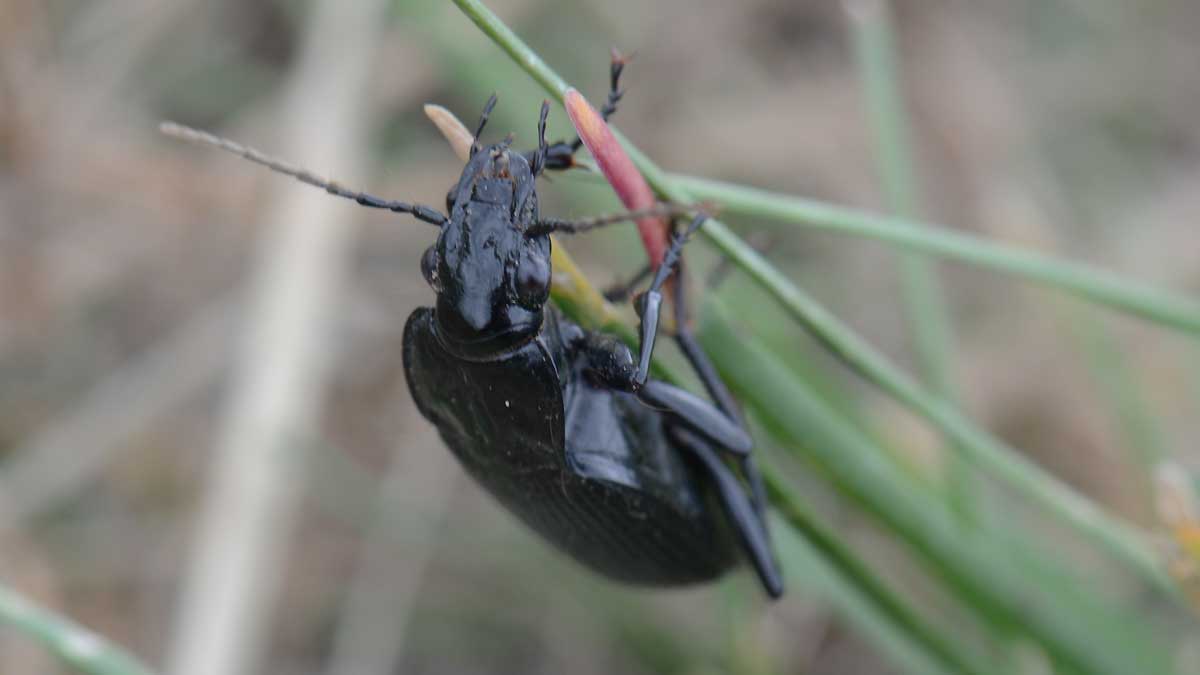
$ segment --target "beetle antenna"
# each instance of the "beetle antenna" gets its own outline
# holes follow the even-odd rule
[[[282,174],[292,177],[303,183],[316,187],[336,196],[350,199],[364,206],[409,214],[425,222],[440,226],[447,222],[447,217],[432,207],[379,198],[365,193],[348,189],[334,181],[320,176],[306,169],[295,166],[285,161],[265,154],[255,149],[207,132],[171,122],[163,122],[159,128],[161,133],[185,141],[219,148],[238,155],[250,161]]]
[[[555,219],[542,219],[528,226],[524,233],[528,237],[540,236],[555,233],[576,234],[620,222],[633,221],[648,217],[671,217],[701,213],[709,213],[715,210],[712,204],[707,203],[693,204],[682,204],[667,202],[660,202],[648,208],[570,221]]]
[[[497,102],[497,97],[494,92],[489,98],[481,114],[474,136],[474,141],[471,147],[471,154],[472,156],[482,148],[479,139]]]
[[[535,178],[542,173],[544,168],[548,151],[548,145],[546,139],[546,128],[549,109],[549,101],[544,100],[541,106],[538,124],[538,149],[533,159],[532,166],[532,173]]]

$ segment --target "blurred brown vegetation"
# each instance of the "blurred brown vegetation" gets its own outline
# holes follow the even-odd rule
[[[373,58],[363,116],[369,153],[339,167],[275,144],[281,82],[295,66],[308,10],[297,2],[6,1],[0,4],[0,461],[0,579],[161,664],[168,644],[194,517],[239,342],[244,291],[262,236],[261,210],[282,179],[243,162],[164,139],[155,131],[161,118],[207,127],[332,175],[364,175],[363,189],[437,205],[461,167],[421,114],[420,104],[435,100],[471,120],[491,90],[501,93],[491,131],[531,143],[540,93],[448,2],[395,2]],[[263,673],[322,672],[331,657],[348,585],[368,539],[382,536],[396,560],[376,582],[407,589],[395,638],[403,673],[811,672],[890,673],[871,649],[795,588],[791,599],[760,614],[720,588],[666,594],[615,588],[557,558],[466,481],[407,397],[398,350],[404,319],[431,296],[417,269],[429,229],[346,203],[338,216],[358,232],[328,343],[332,364],[321,417],[296,435],[314,466],[290,552]],[[1101,266],[1173,288],[1200,290],[1196,214],[1200,212],[1200,3],[1179,1],[962,3],[910,0],[897,3],[904,89],[911,108],[927,219]],[[543,57],[595,100],[603,94],[608,46],[637,52],[616,124],[664,167],[864,207],[880,206],[878,181],[842,6],[813,0],[546,2],[507,0],[492,5]],[[943,268],[958,342],[952,364],[972,415],[1109,508],[1145,524],[1153,520],[1148,468],[1167,456],[1194,468],[1200,434],[1200,357],[1186,340],[987,273],[950,265]],[[891,251],[879,245],[752,222],[739,224],[769,241],[769,257],[893,357],[911,364]],[[568,243],[600,285],[640,265],[631,234],[602,233]],[[898,446],[921,458],[937,440],[875,395],[846,383]],[[612,208],[603,191],[558,178],[545,187],[545,211],[566,217]],[[57,665],[0,628],[0,673],[54,673]],[[761,302],[754,317],[780,344],[804,339]],[[383,528],[370,528],[381,485],[401,496]],[[1133,396],[1152,424],[1149,432],[1125,416],[1118,390]],[[868,543],[874,535],[845,517],[837,526]],[[551,129],[566,135],[564,116],[555,111]],[[736,277],[721,292],[746,292]]]

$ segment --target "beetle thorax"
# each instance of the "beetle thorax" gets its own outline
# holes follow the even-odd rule
[[[439,333],[449,350],[467,358],[485,357],[514,347],[536,335],[541,326],[542,308],[548,296],[550,276],[550,246],[548,236],[528,236],[526,230],[537,218],[537,202],[531,170],[524,157],[508,150],[504,143],[478,151],[468,164],[452,195],[451,218],[443,228],[436,244],[427,252],[422,262],[423,271],[438,295],[436,314]]]

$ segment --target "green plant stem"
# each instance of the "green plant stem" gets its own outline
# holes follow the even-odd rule
[[[1192,388],[1194,403],[1196,409],[1196,413],[1200,415],[1200,346],[1196,346],[1189,350],[1188,359],[1192,380]]]
[[[151,675],[151,671],[124,650],[91,631],[39,606],[35,605],[10,589],[0,587],[0,622],[10,625],[41,643],[64,662],[89,675]]]
[[[1097,318],[1079,311],[1066,311],[1067,326],[1074,331],[1091,366],[1090,371],[1100,390],[1108,398],[1115,421],[1129,449],[1133,451],[1131,458],[1141,467],[1146,491],[1150,490],[1154,468],[1169,455],[1165,438],[1138,389],[1138,384],[1130,366],[1128,357],[1117,339]]]
[[[915,673],[984,673],[989,671],[972,665],[976,660],[966,656],[952,642],[945,640],[881,581],[848,549],[842,546],[811,517],[799,498],[770,467],[764,467],[773,502],[800,538],[804,556],[824,574],[828,593],[841,611],[863,625]],[[552,299],[563,312],[582,325],[609,332],[635,347],[639,337],[626,325],[618,322],[613,310],[579,270],[572,259],[559,245],[554,250],[554,272],[556,281],[552,287]],[[677,383],[680,378],[654,360],[656,376]]]
[[[812,199],[686,174],[666,172],[662,174],[669,182],[700,201],[718,204],[723,212],[771,220],[777,222],[894,244],[903,248],[1015,276],[1151,322],[1179,332],[1200,336],[1200,303],[1178,293],[1129,279],[1087,264],[1074,262],[957,232],[943,226],[896,216],[883,215]],[[576,172],[575,177],[590,181],[603,181],[603,177],[593,172]],[[580,166],[589,167],[587,161],[579,161]]]
[[[963,451],[971,461],[997,475],[1024,495],[1101,543],[1112,555],[1124,561],[1162,592],[1175,596],[1177,588],[1139,534],[1076,493],[1011,448],[976,427],[969,419],[920,387],[765,260],[721,222],[710,218],[701,229],[710,241],[781,304],[786,311],[843,361],[905,406],[923,416],[955,442],[954,447]],[[458,7],[536,80],[560,101],[568,85],[479,0],[454,0]],[[652,187],[666,200],[689,204],[699,197],[677,184],[614,128],[613,132]],[[1200,313],[1189,306],[1166,313],[1186,325],[1200,330]],[[1130,290],[1122,283],[1110,282],[1107,287],[1121,297]],[[1070,267],[1070,274],[1051,276],[1079,281],[1079,270]],[[1108,277],[1090,271],[1082,277],[1091,282]],[[1038,271],[1053,271],[1055,264],[1043,259]],[[1145,290],[1133,296],[1148,295],[1157,302],[1156,293]],[[1096,284],[1084,282],[1084,287],[1091,288]],[[921,229],[909,227],[919,236]]]
[[[851,30],[870,123],[874,133],[877,159],[889,211],[903,218],[916,218],[918,209],[919,193],[916,169],[911,148],[911,131],[900,88],[892,17],[887,0],[861,0],[849,7]],[[901,291],[906,307],[906,315],[923,382],[928,389],[954,406],[958,399],[948,365],[952,360],[953,339],[945,305],[944,294],[935,268],[923,253],[905,251],[900,258]],[[947,456],[946,486],[951,502],[965,519],[973,518],[976,509],[973,470],[960,451]]]
[[[1138,533],[1109,515],[1031,462],[1018,452],[974,425],[969,419],[934,395],[929,394],[810,296],[785,277],[720,221],[709,219],[702,230],[715,245],[779,302],[782,307],[826,347],[859,374],[926,419],[955,442],[952,446],[965,454],[975,464],[992,472],[1026,496],[1094,538],[1108,550],[1131,566],[1162,591],[1172,594],[1177,592],[1175,585],[1161,568],[1158,560]],[[639,150],[626,146],[651,185],[671,201],[688,202],[697,198],[672,184]]]
[[[824,474],[833,484],[907,544],[962,601],[980,613],[997,632],[1018,632],[1039,643],[1048,653],[1084,674],[1168,673],[1162,652],[1152,631],[1135,619],[1115,610],[1102,592],[1075,586],[1069,576],[1026,554],[1026,543],[995,526],[987,531],[963,528],[945,506],[908,477],[896,474],[882,449],[818,398],[809,385],[778,366],[778,358],[753,337],[734,333],[729,326],[729,311],[714,298],[705,302],[700,338],[722,375],[777,440]],[[777,508],[786,508],[786,495],[777,495]]]
[[[617,136],[642,171],[648,174],[647,167],[653,167],[657,181],[648,179],[652,186],[671,185],[673,193],[716,202],[729,210],[863,236],[898,244],[916,251],[955,258],[964,262],[1012,273],[1075,293],[1085,298],[1189,333],[1200,334],[1200,304],[1170,292],[1126,279],[1084,264],[1074,263],[998,245],[903,218],[887,217],[820,202],[717,181],[662,172],[615,130]],[[561,102],[567,83],[497,17],[477,0],[454,0],[461,10],[523,69]]]
[[[1185,333],[1200,335],[1200,303],[1184,296],[1080,263],[1072,262],[963,234],[941,227],[904,218],[881,215],[776,192],[681,174],[666,174],[666,179],[698,200],[707,200],[720,204],[724,212],[763,218],[896,244],[905,248],[1007,273],[1079,296],[1085,299]]]
[[[899,89],[890,14],[884,0],[859,1],[851,12],[852,33],[871,126],[874,132],[877,160],[889,211],[903,218],[916,218],[918,191],[910,141],[909,124]],[[940,282],[924,254],[908,251],[901,258],[901,277],[910,326],[925,383],[934,392],[949,400],[955,399],[946,363],[951,341]]]
[[[924,653],[949,672],[971,674],[995,672],[982,664],[978,658],[964,654],[959,645],[945,638],[944,634],[930,625],[899,598],[856,556],[811,516],[808,509],[780,475],[768,464],[762,463],[762,469],[771,502],[781,516],[804,540],[807,545],[817,554],[829,573],[837,576],[832,582],[843,586],[846,592],[853,592],[856,602],[868,603],[872,614],[884,618],[891,631],[898,631],[907,635],[919,645]]]
[[[1144,400],[1137,380],[1130,367],[1128,356],[1112,333],[1098,317],[1080,307],[1072,305],[1060,308],[1064,327],[1080,346],[1097,389],[1097,395],[1109,405],[1111,422],[1119,436],[1124,438],[1126,449],[1125,457],[1132,462],[1125,482],[1138,493],[1142,503],[1149,511],[1153,511],[1156,503],[1155,472],[1161,461],[1168,455],[1166,438]]]

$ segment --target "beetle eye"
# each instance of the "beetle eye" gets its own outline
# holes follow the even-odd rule
[[[441,292],[441,284],[438,275],[438,266],[439,258],[435,244],[427,248],[422,256],[420,265],[422,274],[428,284],[437,292]]]
[[[515,285],[519,302],[528,308],[538,307],[545,303],[548,297],[550,282],[550,268],[547,260],[540,256],[532,255],[524,258],[517,270]]]

